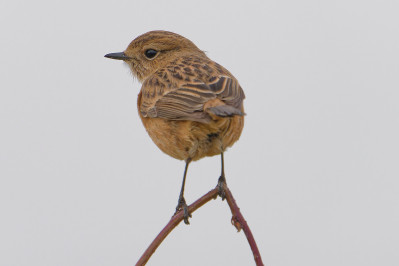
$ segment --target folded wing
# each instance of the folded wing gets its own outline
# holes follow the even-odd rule
[[[202,122],[206,123],[210,121],[211,117],[208,112],[204,109],[204,105],[211,100],[218,99],[222,101],[224,106],[208,108],[214,115],[223,117],[237,115],[243,115],[242,110],[243,101],[245,97],[243,90],[235,79],[227,76],[218,76],[211,79],[213,81],[206,84],[200,81],[188,83],[173,87],[167,90],[161,87],[167,87],[162,84],[149,80],[143,83],[143,91],[152,92],[143,94],[140,110],[144,117],[155,117],[173,120],[188,120]],[[146,87],[144,86],[151,86],[151,88]]]

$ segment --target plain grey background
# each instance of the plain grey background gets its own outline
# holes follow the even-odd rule
[[[254,234],[266,265],[399,265],[399,259],[399,141],[398,108],[399,91],[399,5],[397,1],[310,1],[276,0],[258,1],[75,1],[3,1],[0,5],[1,50],[0,61],[0,266],[40,266],[133,265],[173,213],[179,192],[184,164],[163,154],[150,140],[137,115],[136,100],[140,87],[123,63],[103,58],[106,53],[123,51],[133,38],[150,30],[160,29],[173,31],[190,39],[236,76],[246,93],[246,125],[240,141],[226,153],[227,181]],[[181,225],[170,235],[147,265],[253,265],[253,258],[243,232],[238,234],[230,222],[231,214],[226,204],[218,198],[194,213],[190,226]],[[186,199],[190,203],[215,186],[220,172],[219,157],[211,157],[190,165],[186,189]]]

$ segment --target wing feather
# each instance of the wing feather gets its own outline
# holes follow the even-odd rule
[[[245,96],[243,90],[234,78],[222,75],[213,77],[209,78],[213,82],[207,83],[198,80],[187,83],[181,85],[171,86],[171,89],[167,91],[161,90],[157,87],[158,82],[149,81],[144,82],[142,90],[144,91],[140,108],[141,113],[145,117],[155,117],[173,120],[189,120],[203,122],[207,122],[211,119],[208,113],[204,111],[204,104],[213,99],[218,99],[222,101],[227,105],[242,111],[242,106]]]

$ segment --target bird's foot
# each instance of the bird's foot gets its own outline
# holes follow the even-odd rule
[[[192,216],[190,212],[189,214],[188,207],[184,198],[185,197],[179,197],[178,204],[176,208],[175,216],[180,210],[183,210],[183,215],[184,223],[188,225],[189,223],[189,218],[193,217]]]
[[[226,180],[224,175],[223,175],[219,177],[217,186],[218,190],[218,194],[222,199],[223,201],[226,197],[225,188],[226,184]]]

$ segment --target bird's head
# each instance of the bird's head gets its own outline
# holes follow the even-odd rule
[[[148,77],[156,71],[181,56],[192,55],[205,56],[204,52],[199,49],[196,45],[186,38],[175,33],[164,31],[150,31],[138,37],[131,42],[124,52],[106,54],[105,57],[113,59],[122,60],[128,64],[134,76],[135,76],[142,82]]]

